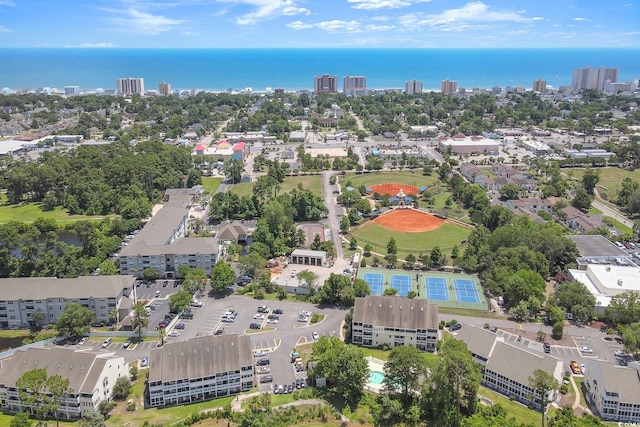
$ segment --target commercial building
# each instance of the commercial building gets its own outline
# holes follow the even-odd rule
[[[78,419],[89,413],[97,411],[100,402],[109,400],[114,385],[119,377],[127,377],[129,373],[129,367],[122,356],[117,356],[113,353],[99,353],[88,351],[75,351],[71,349],[55,347],[56,348],[29,348],[25,350],[17,350],[11,357],[4,359],[0,365],[0,409],[13,413],[24,412],[31,412],[31,407],[21,402],[19,390],[16,386],[17,380],[28,371],[38,368],[46,370],[48,376],[60,375],[63,379],[68,379],[71,392],[62,399],[60,407],[57,412],[60,419]]]
[[[137,94],[144,95],[145,92],[144,87],[144,78],[134,78],[128,77],[126,78],[117,78],[117,93],[125,95],[132,94]]]
[[[596,299],[596,305],[595,309],[597,314],[602,314],[611,301],[612,297],[626,291],[631,291],[640,292],[640,281],[638,281],[638,275],[639,267],[628,258],[620,257],[613,260],[606,260],[595,258],[590,258],[584,262],[579,264],[580,269],[569,269],[569,277],[573,280],[583,283],[587,289]]]
[[[541,396],[529,386],[529,378],[533,375],[534,371],[539,369],[554,377],[561,384],[563,371],[562,361],[547,355],[543,352],[541,343],[533,343],[538,349],[537,353],[530,352],[518,347],[505,343],[504,338],[487,330],[466,325],[457,332],[456,338],[465,342],[474,360],[481,365],[482,384],[510,398],[518,401],[526,405],[532,404],[536,408],[540,407]],[[557,390],[551,390],[546,398],[547,402],[554,401]]]
[[[163,95],[167,96],[172,94],[171,83],[168,83],[164,81],[162,81],[158,86],[158,92],[162,95]]]
[[[545,93],[546,91],[546,87],[547,83],[546,81],[541,79],[542,78],[539,78],[533,82],[533,86],[532,89],[534,92]]]
[[[618,366],[610,362],[591,359],[587,361],[587,367],[584,379],[587,401],[591,407],[596,409],[601,418],[607,421],[613,421],[627,425],[640,423],[640,363],[635,362],[629,363],[628,367]]]
[[[497,155],[499,151],[499,142],[491,139],[478,136],[474,136],[468,137],[461,133],[459,133],[450,138],[444,137],[445,136],[438,137],[438,149],[442,152],[449,152],[452,154],[471,154],[475,153],[482,154]]]
[[[325,93],[337,93],[338,91],[337,76],[333,75],[324,74],[324,75],[314,77],[314,94]]]
[[[600,91],[604,91],[605,83],[614,83],[618,82],[619,68],[607,68],[603,66],[597,68],[588,67],[584,68],[578,68],[574,69],[572,79],[572,85],[573,90],[578,91],[588,89],[595,89]]]
[[[445,94],[451,94],[456,92],[457,90],[457,83],[458,82],[447,79],[441,82],[441,92]]]
[[[354,96],[352,97],[367,95],[366,76],[347,76],[349,75],[343,77],[343,93],[349,96]]]
[[[120,251],[120,270],[121,274],[131,275],[142,278],[145,268],[154,268],[160,277],[175,278],[178,267],[185,265],[196,268],[201,268],[209,275],[218,259],[218,255],[222,248],[215,237],[186,237],[188,226],[190,206],[194,203],[196,196],[191,194],[172,194],[170,200],[153,216],[139,233]]]
[[[375,348],[384,344],[390,348],[402,345],[411,345],[421,350],[435,352],[439,336],[438,319],[438,306],[421,299],[410,299],[399,296],[367,296],[360,298],[356,298],[352,326],[352,344]]]
[[[65,94],[68,95],[79,95],[80,93],[80,87],[78,86],[65,86],[64,89]]]
[[[218,336],[208,335],[194,338],[181,342],[169,343],[159,348],[152,350],[149,362],[149,371],[148,386],[150,407],[157,407],[178,405],[224,397],[251,390],[254,385],[254,363],[250,338],[245,335],[230,334]]]
[[[290,263],[293,264],[309,265],[316,266],[325,266],[327,259],[327,255],[325,251],[310,250],[304,249],[295,249],[290,256]]]
[[[422,93],[423,89],[423,83],[420,81],[415,80],[411,80],[406,82],[405,87],[405,93],[410,94],[415,94]]]
[[[77,303],[89,309],[94,313],[96,321],[110,322],[111,318],[110,310],[118,310],[120,318],[126,317],[129,313],[135,299],[135,278],[127,275],[115,276],[83,276],[76,278],[35,277],[5,278],[0,279],[0,288],[2,292],[0,303],[0,328],[28,328],[33,322],[32,317],[34,313],[40,313],[44,315],[43,325],[56,323],[58,319],[69,303]]]

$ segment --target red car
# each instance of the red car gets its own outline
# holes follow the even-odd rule
[[[161,322],[157,325],[157,329],[163,329],[167,327],[167,323],[163,322]]]

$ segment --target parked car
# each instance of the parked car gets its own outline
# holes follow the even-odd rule
[[[101,347],[103,348],[107,348],[111,343],[112,342],[112,338],[111,337],[107,337],[103,342]]]
[[[254,314],[253,319],[258,320],[264,320],[265,318],[264,314],[262,314],[256,313],[258,314]]]
[[[227,323],[234,323],[235,319],[231,317],[223,317],[222,320],[222,322]]]
[[[257,313],[268,313],[269,311],[269,307],[265,305],[261,305],[263,306],[258,307],[257,311],[259,312]]]
[[[458,323],[455,323],[449,326],[450,331],[456,331],[462,328],[462,325]]]
[[[189,304],[193,307],[201,307],[205,304],[201,301],[195,300],[197,301],[193,301]]]
[[[491,327],[490,330],[493,333],[497,333],[498,327],[497,329],[497,325],[496,327],[495,325]]]
[[[131,344],[131,340],[129,339],[127,339],[123,344],[123,348],[127,349]]]
[[[254,350],[253,352],[253,356],[256,357],[260,357],[265,356],[266,353],[262,350]]]
[[[311,312],[304,310],[300,310],[299,314],[300,316],[304,316],[308,317],[311,316]]]
[[[297,321],[300,322],[307,322],[309,321],[309,317],[305,316],[298,316]]]
[[[278,308],[273,310],[273,314],[275,314],[279,315],[283,314],[283,310]]]
[[[184,319],[193,319],[194,316],[192,312],[187,312],[189,311],[182,313],[181,317]]]
[[[269,365],[270,363],[270,361],[268,357],[262,357],[264,358],[260,358],[256,363],[257,366],[262,366]]]
[[[575,361],[571,361],[570,364],[570,368],[573,373],[573,374],[578,375],[582,374],[582,372],[580,368],[580,365]]]
[[[593,354],[593,350],[589,347],[584,346],[580,346],[579,349],[580,352],[584,354]]]
[[[249,327],[249,329],[259,330],[261,329],[261,325],[257,323],[251,323]]]
[[[186,325],[183,323],[178,323],[175,325],[175,329],[176,329],[180,330],[185,329]]]
[[[545,353],[550,353],[551,351],[551,347],[549,343],[548,342],[544,342],[543,344],[543,348]]]
[[[167,327],[167,323],[163,321],[163,322],[158,323],[157,327],[155,328],[158,329],[165,329]]]
[[[180,334],[180,332],[176,330],[171,330],[173,331],[169,332],[168,336],[171,337],[178,337]]]
[[[621,350],[618,350],[614,351],[614,356],[620,358],[626,358],[628,356],[627,353]]]
[[[280,321],[277,319],[270,319],[266,321],[268,322],[266,323],[271,324],[276,324]]]
[[[319,339],[319,335],[318,332],[314,331],[312,333],[312,337],[314,340],[318,340]]]
[[[82,345],[85,344],[88,339],[87,337],[83,337],[83,339],[82,337],[78,343],[78,345]]]
[[[262,366],[258,368],[257,371],[258,374],[265,374],[270,372],[270,368],[267,366]]]
[[[141,367],[147,367],[148,365],[148,358],[149,357],[145,356],[141,359]]]

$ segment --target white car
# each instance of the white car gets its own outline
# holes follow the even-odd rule
[[[584,346],[580,346],[579,349],[580,352],[584,354],[593,354],[593,350],[589,347]]]
[[[311,312],[305,310],[301,310],[299,313],[300,316],[304,316],[308,317],[311,316]]]
[[[614,352],[614,356],[617,357],[621,358],[625,358],[627,357],[627,353],[622,350],[617,350],[615,351]]]
[[[256,313],[255,315],[254,313],[253,319],[258,320],[264,320],[265,318],[264,314]]]
[[[265,356],[266,353],[262,350],[254,350],[253,352],[253,356],[256,357],[261,357]]]
[[[267,366],[262,366],[258,368],[257,371],[258,374],[265,374],[270,372],[270,368]]]
[[[312,338],[315,340],[318,340],[319,339],[319,335],[318,332],[314,331],[312,334]]]
[[[278,323],[278,319],[268,319],[267,322],[267,324],[276,324]]]
[[[194,307],[201,307],[203,306],[203,302],[201,301],[192,301],[190,305]]]
[[[173,331],[169,332],[168,336],[171,337],[178,337],[180,334],[180,332],[176,330],[171,330]]]
[[[87,337],[83,337],[78,343],[78,345],[82,345],[85,344],[88,339]]]

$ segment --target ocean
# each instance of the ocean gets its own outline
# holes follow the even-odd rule
[[[0,49],[0,88],[15,90],[55,87],[62,90],[64,86],[80,86],[81,90],[115,89],[117,77],[144,77],[146,90],[156,89],[161,81],[169,82],[174,90],[200,89],[213,91],[240,90],[250,87],[255,91],[263,91],[267,88],[282,88],[286,90],[313,89],[313,76],[325,74],[337,75],[340,90],[343,75],[366,76],[368,89],[403,88],[407,80],[423,81],[423,89],[439,90],[441,81],[448,78],[458,82],[458,86],[467,88],[517,85],[531,88],[534,80],[541,78],[554,87],[571,84],[572,69],[590,66],[620,67],[620,82],[640,78],[640,49],[367,49],[116,49],[34,48],[30,49]]]

